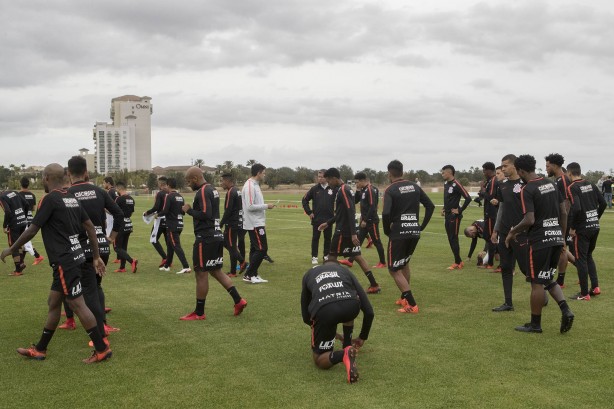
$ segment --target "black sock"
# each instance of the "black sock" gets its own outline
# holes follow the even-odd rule
[[[401,294],[401,298],[405,299],[411,307],[412,306],[416,306],[417,304],[415,300],[411,291],[411,290],[404,292]]]
[[[97,326],[94,327],[86,331],[88,335],[92,341],[94,345],[95,350],[98,352],[102,352],[106,350],[108,346],[104,343],[103,338]]]
[[[54,334],[55,330],[50,330],[46,328],[44,328],[43,332],[40,339],[38,343],[35,347],[37,351],[42,352],[46,351],[48,345],[52,338]]]
[[[540,328],[541,326],[541,315],[531,314],[531,326],[533,326],[535,328]]]
[[[339,363],[343,361],[344,353],[344,351],[342,350],[340,351],[334,351],[330,353],[329,358],[330,362],[334,365]]]
[[[559,307],[562,312],[569,310],[569,307],[566,300],[563,300],[558,302]]]
[[[19,262],[14,262],[15,266],[15,270],[16,272],[20,272],[22,271],[21,264],[23,263]]]
[[[368,279],[370,284],[370,286],[374,287],[377,286],[377,282],[375,280],[373,273],[370,271],[366,272],[365,271],[365,275]]]
[[[205,299],[198,299],[197,298],[196,303],[195,313],[200,316],[204,315],[205,301]]]
[[[562,285],[564,284],[565,276],[565,272],[559,272],[556,282],[560,285]]]
[[[351,345],[352,335],[353,330],[354,326],[353,325],[349,326],[342,325],[343,331],[343,338],[344,336],[343,342],[343,346],[344,348]]]
[[[40,258],[40,254],[38,253],[36,249],[33,249],[34,253],[34,257],[36,258]]]
[[[24,262],[25,258],[26,251],[24,251],[20,253],[20,264]]]
[[[228,289],[227,290],[227,291],[231,296],[232,297],[235,304],[239,303],[241,299],[241,298],[235,286],[233,286]]]

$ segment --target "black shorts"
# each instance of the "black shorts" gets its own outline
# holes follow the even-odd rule
[[[82,295],[83,288],[81,282],[81,265],[77,265],[65,270],[60,265],[53,265],[53,279],[51,289],[53,291],[61,292],[67,299],[75,299]]]
[[[529,259],[527,281],[532,283],[543,284],[549,284],[555,277],[561,252],[561,246],[548,247],[535,250],[531,245],[529,248]]]
[[[352,321],[357,317],[360,311],[360,304],[358,300],[346,300],[329,303],[320,309],[312,321],[312,331],[311,344],[313,352],[320,354],[332,351],[334,346],[335,337],[337,330],[337,324]]]
[[[361,255],[361,246],[355,246],[352,241],[351,236],[345,236],[338,232],[335,232],[331,240],[331,243],[329,255],[335,257],[341,256],[348,257],[353,257]]]
[[[195,271],[214,271],[223,267],[223,241],[213,241],[205,239],[197,239],[193,246],[193,264]]]
[[[387,262],[389,271],[394,272],[403,269],[409,262],[418,243],[419,237],[410,238],[391,240],[389,241],[387,255]]]
[[[12,247],[13,244],[20,236],[26,229],[26,228],[27,227],[23,226],[22,227],[14,228],[9,229],[8,234],[8,245]],[[15,249],[12,254],[13,258],[19,256],[20,250],[21,249]]]

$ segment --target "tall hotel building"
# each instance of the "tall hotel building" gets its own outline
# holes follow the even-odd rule
[[[113,123],[101,122],[96,122],[93,132],[93,138],[95,142],[95,167],[97,172],[103,174],[126,169],[130,171],[152,169],[151,158],[151,121],[152,109],[151,98],[147,96],[140,97],[133,95],[126,95],[112,99],[110,117]]]

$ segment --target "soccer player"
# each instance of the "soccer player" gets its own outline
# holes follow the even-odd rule
[[[118,196],[119,198],[119,194],[116,189],[113,177],[109,176],[108,176],[103,179],[103,186],[111,198],[113,200],[117,199]]]
[[[481,238],[486,241],[486,247],[488,247],[488,242],[491,238],[487,239],[485,233],[485,223],[483,219],[475,221],[470,225],[464,229],[464,235],[472,240],[467,258],[470,260],[477,245],[478,239]],[[478,267],[480,264],[480,256],[478,256]],[[492,264],[488,268],[492,269]],[[490,259],[487,259],[487,262],[490,262]],[[486,254],[489,254],[487,250]],[[492,255],[488,256],[492,258]]]
[[[121,181],[117,181],[117,187],[118,197],[115,201],[123,213],[123,229],[120,230],[115,241],[115,250],[120,260],[120,268],[114,271],[121,273],[126,272],[125,267],[127,262],[131,264],[131,269],[132,273],[137,273],[138,260],[131,257],[127,251],[129,238],[133,230],[133,226],[131,217],[134,212],[135,204],[134,200],[131,195],[128,194],[125,183]]]
[[[251,166],[251,176],[244,184],[241,195],[242,199],[243,219],[243,229],[248,232],[250,239],[250,254],[249,265],[242,280],[254,284],[265,283],[269,281],[264,279],[257,272],[268,251],[268,246],[265,225],[267,209],[272,209],[276,206],[272,204],[265,204],[263,196],[260,188],[260,183],[266,178],[266,167],[258,163]]]
[[[568,188],[569,184],[571,183],[569,178],[565,173],[563,166],[564,162],[564,157],[557,153],[553,153],[545,157],[546,163],[546,172],[549,177],[554,177],[556,181],[556,185],[560,195],[564,200],[566,211],[569,213],[570,204]],[[568,253],[566,243],[564,243],[558,265],[558,272],[557,283],[563,288],[565,288],[564,280],[566,271],[568,264]],[[569,239],[569,229],[564,232],[564,237],[566,241]],[[566,226],[570,226],[568,222]]]
[[[524,216],[519,224],[510,229],[505,241],[508,249],[519,233],[527,231],[529,250],[529,266],[527,279],[531,284],[531,321],[514,329],[520,332],[542,333],[541,320],[541,314],[545,301],[544,289],[548,291],[558,304],[562,313],[560,332],[564,333],[570,330],[574,319],[574,315],[569,308],[559,284],[554,279],[561,249],[564,243],[563,232],[566,228],[567,216],[565,205],[554,184],[550,181],[536,175],[535,170],[535,157],[528,155],[520,155],[514,163],[519,175],[526,183],[521,192],[521,200]]]
[[[237,263],[239,263],[241,273],[246,269],[246,263],[244,258],[240,252],[237,243],[239,232],[242,228],[242,205],[241,194],[236,187],[233,175],[229,173],[223,174],[221,183],[223,188],[227,191],[225,199],[224,212],[222,219],[220,221],[220,226],[224,226],[224,247],[228,250],[230,257],[230,271],[226,274],[231,277],[236,277]]]
[[[33,218],[33,215],[37,204],[35,195],[29,190],[29,186],[30,182],[27,177],[22,177],[20,181],[21,190],[18,192],[28,204],[27,217],[27,223],[26,228],[29,226]],[[21,254],[21,262],[24,263],[25,255],[26,251],[30,252],[35,258],[35,259],[32,265],[37,265],[41,263],[44,259],[33,246],[32,243],[26,243],[23,250]]]
[[[169,191],[165,198],[162,211],[158,213],[158,217],[163,216],[166,218],[167,232],[167,243],[169,243],[167,250],[167,257],[163,266],[158,269],[161,271],[169,271],[175,254],[176,254],[182,265],[182,269],[175,274],[185,274],[191,272],[184,252],[181,246],[180,237],[184,227],[183,216],[185,213],[182,209],[184,202],[184,198],[177,190],[177,181],[173,178],[168,178],[167,181]]]
[[[444,180],[444,208],[441,215],[445,217],[445,227],[450,247],[453,253],[454,259],[454,263],[447,270],[458,270],[463,268],[464,264],[460,255],[460,248],[458,238],[458,234],[463,211],[468,207],[471,201],[471,197],[459,181],[455,179],[455,168],[451,165],[446,165],[441,169],[441,174]],[[466,198],[464,204],[460,208],[460,197]]]
[[[602,187],[604,199],[607,205],[608,209],[612,209],[612,186],[613,182],[612,180],[612,176],[608,176],[606,180],[602,182]]]
[[[580,284],[580,292],[570,298],[577,300],[589,301],[591,296],[599,295],[601,292],[599,287],[597,271],[593,255],[600,229],[599,221],[607,205],[597,186],[581,178],[581,166],[577,162],[572,162],[566,167],[571,177],[571,183],[568,188],[571,205],[569,217],[569,232],[573,241],[572,252],[575,258]],[[588,277],[590,278],[592,288],[588,289]]]
[[[374,316],[373,309],[363,289],[354,275],[346,268],[338,264],[337,260],[328,259],[323,265],[314,267],[305,273],[302,280],[301,306],[303,322],[312,327],[311,342],[314,363],[321,369],[328,369],[337,364],[343,362],[345,366],[347,380],[350,384],[358,381],[358,372],[355,362],[357,351],[368,338]],[[354,321],[360,311],[364,312],[360,336],[352,341]],[[334,351],[337,326],[340,322],[343,326],[343,351]]]
[[[27,216],[29,205],[25,199],[15,191],[7,190],[0,195],[0,206],[4,211],[4,218],[3,227],[4,231],[7,235],[9,248],[13,245],[19,236],[26,230],[27,222]],[[26,266],[21,257],[22,248],[15,248],[12,255],[15,267],[14,271],[8,275],[15,276],[21,276]]]
[[[323,223],[318,228],[321,232],[335,224],[335,231],[331,243],[329,254],[329,259],[336,260],[339,255],[346,257],[353,257],[358,263],[369,281],[370,285],[366,292],[373,294],[379,293],[381,289],[367,263],[361,254],[360,242],[357,235],[355,219],[355,202],[354,195],[350,188],[342,181],[339,170],[335,168],[330,168],[324,174],[329,186],[338,188],[335,200],[335,213],[334,217]]]
[[[420,232],[426,228],[433,214],[435,207],[431,200],[417,184],[403,179],[403,164],[397,160],[393,160],[387,165],[388,177],[391,183],[384,193],[382,217],[384,233],[389,237],[388,250],[388,270],[401,293],[401,298],[396,303],[402,307],[397,311],[404,313],[418,313],[419,309],[412,293],[410,285],[410,271],[409,262],[414,252],[420,238]],[[425,207],[425,214],[421,224],[419,223],[420,209],[420,203]]]
[[[517,156],[510,154],[503,156],[501,168],[506,178],[500,182],[497,198],[499,205],[497,219],[491,241],[497,243],[498,251],[500,255],[503,291],[504,291],[504,303],[492,309],[493,312],[505,312],[514,310],[512,294],[514,269],[516,262],[525,277],[528,272],[528,240],[525,232],[518,234],[515,240],[510,242],[510,247],[506,247],[504,238],[508,236],[510,229],[520,223],[523,218],[523,210],[521,200],[521,192],[525,182],[519,177],[514,164]]]
[[[491,241],[491,237],[494,230],[494,226],[496,222],[496,218],[498,210],[498,202],[496,198],[499,186],[496,176],[495,166],[493,162],[485,162],[482,166],[483,173],[485,177],[484,190],[484,233],[483,237],[486,243],[488,254],[488,261],[482,268],[490,269],[494,268],[494,263],[496,248],[496,244]]]
[[[43,184],[46,195],[41,201],[32,223],[10,248],[4,249],[0,256],[2,260],[29,241],[42,229],[43,240],[53,273],[53,280],[48,299],[48,315],[39,343],[28,348],[18,348],[16,352],[26,357],[37,360],[45,360],[47,353],[47,348],[57,327],[60,317],[62,300],[67,299],[72,309],[76,313],[89,336],[95,349],[91,356],[82,361],[88,364],[104,361],[112,356],[112,351],[100,332],[95,318],[84,301],[80,265],[85,262],[85,255],[79,240],[80,232],[85,231],[90,240],[93,263],[98,274],[104,274],[104,262],[100,258],[94,226],[74,195],[63,189],[64,179],[64,168],[58,164],[50,164],[43,170]]]
[[[502,166],[497,166],[495,170],[496,174],[497,175],[495,175],[498,182],[502,182],[505,178],[505,175],[502,169]]]
[[[168,193],[167,179],[164,175],[158,178],[158,184],[159,190],[156,194],[155,201],[153,207],[143,213],[144,216],[148,216],[155,213],[156,217],[150,235],[150,241],[162,259],[158,267],[163,267],[166,261],[167,255],[159,241],[161,236],[164,236],[167,248],[169,247],[169,243],[167,239],[165,217],[156,216],[161,212],[163,208],[165,198]]]
[[[186,182],[195,192],[193,205],[184,204],[182,210],[194,218],[194,228],[195,240],[193,248],[193,263],[196,280],[196,306],[194,311],[180,318],[180,320],[202,320],[206,318],[204,309],[209,287],[209,275],[213,276],[227,291],[234,301],[234,316],[240,315],[247,305],[247,301],[241,297],[229,277],[222,272],[223,262],[223,255],[224,237],[219,224],[219,194],[215,188],[206,182],[201,169],[197,167],[191,167],[185,173]]]
[[[382,268],[386,267],[386,263],[383,246],[380,238],[379,229],[378,203],[379,201],[379,190],[371,184],[369,179],[364,172],[359,172],[354,176],[357,192],[360,188],[360,193],[355,196],[356,203],[360,203],[360,216],[358,232],[358,237],[361,246],[366,236],[369,236],[378,253],[379,259],[379,263],[373,268]],[[353,258],[349,258],[348,262],[350,267],[352,266]],[[339,263],[345,264],[344,260]]]
[[[70,186],[67,190],[77,199],[94,226],[100,256],[106,266],[110,255],[110,246],[105,229],[106,213],[111,214],[113,223],[110,227],[111,233],[109,238],[113,241],[122,227],[123,221],[123,214],[121,210],[104,190],[88,182],[87,161],[81,156],[75,155],[68,162],[68,173]],[[83,233],[79,236],[80,243],[85,255],[86,262],[81,265],[81,282],[83,286],[84,299],[88,307],[94,315],[97,321],[100,333],[104,335],[109,332],[114,332],[120,330],[107,324],[105,314],[105,295],[101,285],[102,276],[96,274],[92,250],[88,236]],[[72,311],[69,303],[65,303],[67,321],[59,327],[65,329],[75,329],[74,318],[71,323]]]
[[[321,170],[317,172],[317,183],[309,189],[302,199],[302,205],[305,212],[311,220],[312,230],[312,239],[311,246],[312,264],[318,265],[318,249],[320,237],[322,233],[324,237],[323,244],[323,256],[325,261],[329,251],[331,242],[332,230],[330,226],[321,233],[318,229],[319,225],[328,220],[334,216],[334,205],[336,190],[328,185],[324,176],[325,170]],[[313,209],[308,205],[311,200]]]

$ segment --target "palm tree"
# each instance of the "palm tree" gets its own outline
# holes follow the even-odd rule
[[[205,165],[203,164],[205,163],[203,159],[196,159],[194,162],[194,166],[198,166],[200,168]]]
[[[257,163],[258,163],[258,161],[254,159],[250,159],[246,162],[246,166],[250,167]]]

